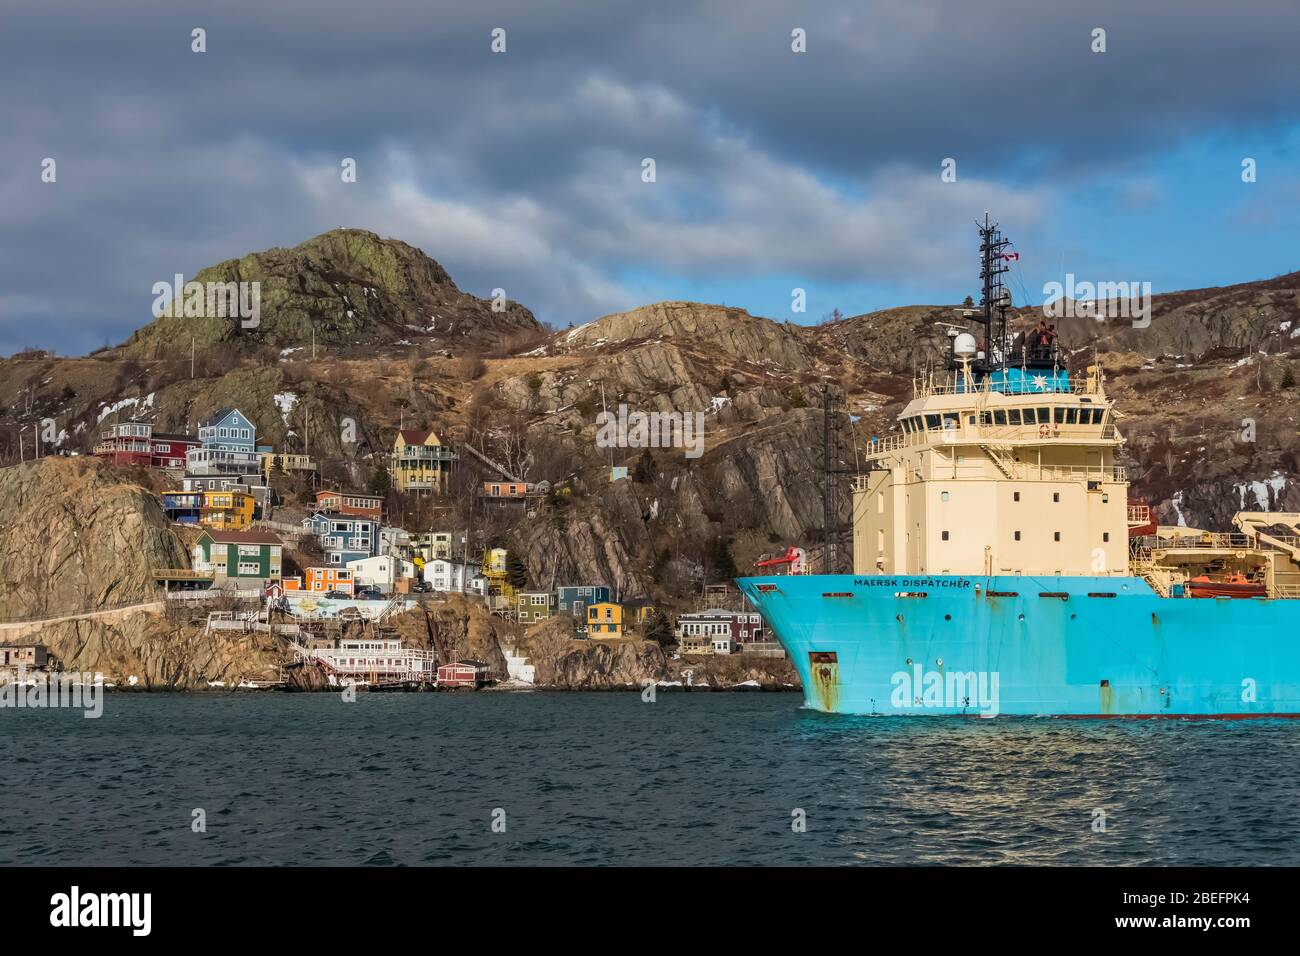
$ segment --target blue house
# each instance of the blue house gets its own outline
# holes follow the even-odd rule
[[[557,588],[558,612],[571,614],[576,620],[575,631],[585,632],[587,628],[587,619],[586,608],[593,604],[610,602],[610,589],[604,586],[581,585],[577,586],[564,586]]]
[[[380,555],[380,522],[372,518],[333,513],[317,512],[302,521],[304,528],[318,539],[328,564],[340,566],[352,561]]]
[[[183,524],[189,524],[198,525],[203,503],[202,492],[192,491],[181,492],[165,492],[161,497],[163,510],[172,521]]]
[[[256,440],[256,426],[238,409],[224,408],[218,410],[201,423],[198,430],[201,447],[190,449],[187,455],[187,475],[241,474],[258,474],[261,469],[261,458]]]

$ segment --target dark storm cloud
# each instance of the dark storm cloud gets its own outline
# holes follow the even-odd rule
[[[1122,167],[1204,131],[1263,130],[1295,120],[1300,19],[1292,2],[1091,3],[1079,11],[1041,3],[473,3],[256,2],[107,4],[89,1],[10,6],[0,38],[0,195],[5,256],[0,261],[0,351],[37,343],[79,350],[119,338],[146,319],[151,282],[253,249],[292,244],[337,224],[366,227],[419,244],[480,295],[498,284],[551,319],[580,321],[630,303],[613,277],[637,268],[693,275],[781,272],[840,279],[941,271],[952,250],[938,236],[951,221],[992,205],[1030,222],[1049,213],[1053,191],[1100,168]],[[961,188],[940,189],[937,165],[947,155],[959,159]],[[338,161],[346,155],[359,160],[359,183],[339,184]],[[39,183],[39,162],[48,155],[60,162],[56,186]],[[641,157],[655,157],[660,181],[650,189],[639,179]],[[494,57],[487,47],[494,26],[507,29],[508,53]],[[208,30],[208,54],[190,52],[190,29]],[[1107,53],[1090,53],[1092,28],[1107,29]],[[807,55],[789,52],[795,26],[808,33]]]

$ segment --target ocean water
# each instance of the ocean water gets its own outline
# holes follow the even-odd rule
[[[362,694],[347,704],[337,694],[109,694],[102,719],[86,720],[76,711],[0,710],[0,864],[668,865],[1151,864],[1300,865],[1300,721],[1105,721],[844,717],[806,711],[794,693],[662,693],[650,704],[637,693]],[[193,831],[201,809],[207,831]]]

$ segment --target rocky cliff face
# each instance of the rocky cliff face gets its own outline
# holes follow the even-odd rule
[[[507,678],[507,664],[501,646],[514,646],[520,630],[512,624],[492,615],[481,601],[470,599],[463,595],[448,595],[445,603],[423,605],[394,619],[392,623],[406,646],[436,651],[440,663],[444,662],[444,655],[451,660],[475,659],[487,662],[492,679],[503,680]]]
[[[109,622],[98,620],[75,620],[45,626],[30,639],[43,642],[67,672],[103,673],[105,680],[121,688],[154,689],[206,689],[216,684],[232,689],[244,681],[266,682],[276,680],[285,653],[284,642],[267,634],[220,632],[204,634],[201,625],[175,620],[155,612],[137,612]]]
[[[161,512],[157,498],[94,459],[51,457],[0,470],[0,527],[6,531],[0,543],[0,617],[19,618],[52,617],[80,610],[117,606],[155,599],[151,570],[155,567],[189,567],[185,548]]]

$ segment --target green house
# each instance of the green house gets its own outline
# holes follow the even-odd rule
[[[276,534],[262,531],[227,531],[207,529],[201,533],[194,546],[192,563],[195,570],[213,572],[215,585],[227,580],[243,585],[264,586],[281,580],[283,542]]]
[[[557,604],[557,595],[553,592],[519,592],[516,596],[516,605],[517,619],[520,624],[533,624],[547,619],[555,613]]]

